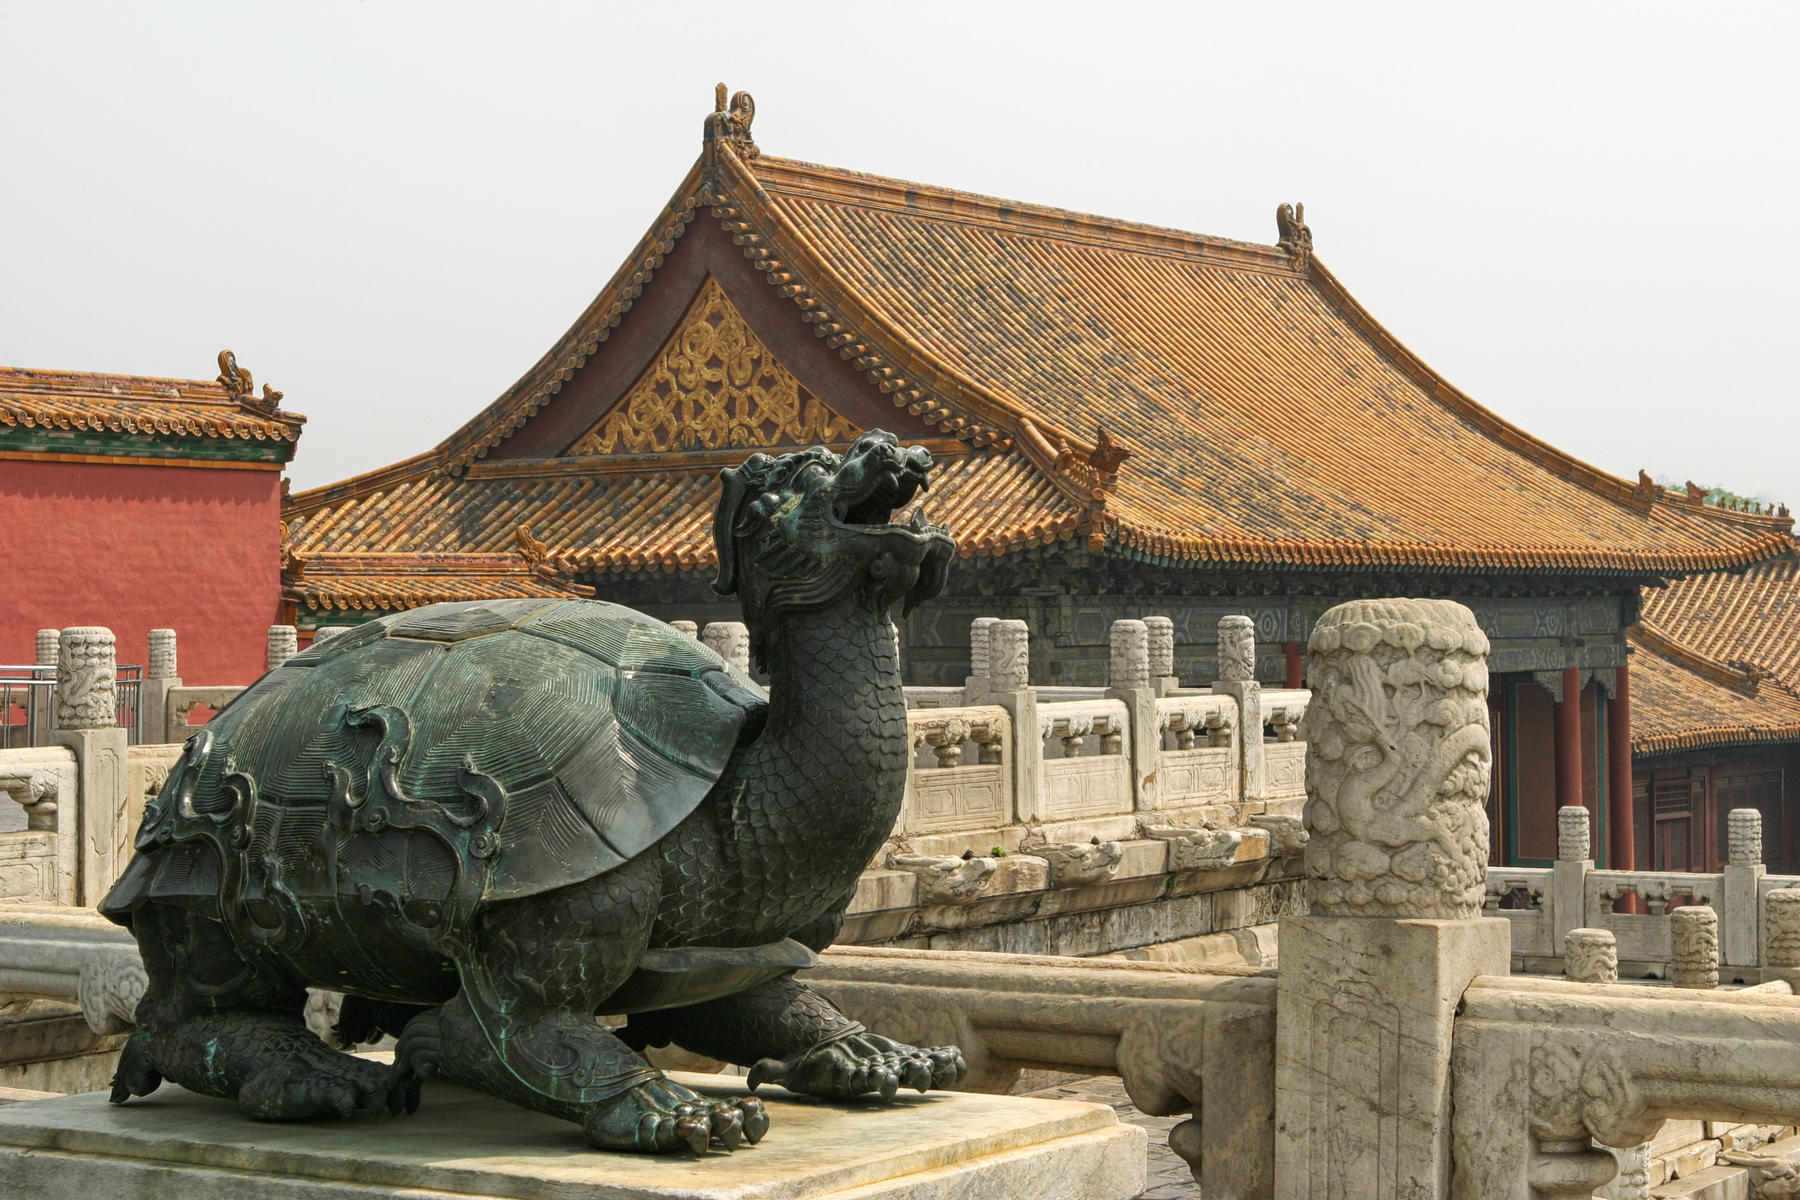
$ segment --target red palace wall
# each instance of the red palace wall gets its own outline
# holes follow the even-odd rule
[[[44,461],[0,460],[0,663],[34,663],[36,629],[104,624],[117,634],[120,663],[146,665],[148,630],[162,626],[177,630],[179,674],[188,685],[245,685],[264,673],[267,628],[278,621],[280,605],[280,504],[278,471]]]

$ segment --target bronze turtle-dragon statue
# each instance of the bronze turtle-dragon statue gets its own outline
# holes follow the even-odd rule
[[[795,977],[837,933],[855,883],[896,820],[910,749],[890,606],[912,607],[942,589],[955,543],[916,511],[909,525],[889,521],[927,482],[931,456],[876,430],[839,456],[820,447],[725,470],[716,527],[720,593],[739,595],[767,693],[693,639],[641,613],[598,601],[540,599],[440,604],[375,620],[298,655],[245,691],[192,740],[144,816],[133,861],[100,908],[137,937],[150,981],[113,1085],[114,1102],[149,1093],[165,1078],[269,1120],[417,1107],[421,1079],[433,1074],[581,1124],[593,1146],[645,1152],[759,1141],[770,1120],[757,1098],[708,1099],[663,1076],[635,1051],[668,1043],[751,1068],[748,1080],[833,1099],[955,1084],[967,1069],[955,1047],[914,1048],[868,1032]],[[347,1047],[397,1033],[392,1068],[326,1046],[301,1020],[307,986],[346,993],[336,1036]],[[597,1015],[627,1016],[612,1030]]]

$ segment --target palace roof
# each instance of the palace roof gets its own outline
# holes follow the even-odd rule
[[[80,455],[207,459],[223,458],[281,462],[290,460],[306,417],[279,409],[280,394],[265,387],[261,398],[249,391],[249,373],[237,370],[232,359],[233,376],[206,381],[0,367],[0,455],[38,457]]]
[[[1436,375],[1370,316],[1316,257],[1302,211],[1281,206],[1276,246],[1256,245],[1039,207],[761,155],[748,134],[753,107],[741,93],[708,120],[702,156],[630,259],[570,330],[520,381],[431,452],[293,500],[301,550],[429,555],[499,546],[529,522],[560,570],[711,569],[710,516],[718,467],[752,450],[844,441],[877,424],[929,445],[946,462],[930,495],[930,513],[956,533],[964,556],[1002,555],[1054,541],[1168,566],[1543,572],[1651,577],[1739,566],[1780,553],[1793,525],[1787,517],[1734,511],[1603,473],[1510,425]]]

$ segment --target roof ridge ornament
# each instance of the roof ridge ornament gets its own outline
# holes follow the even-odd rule
[[[264,384],[260,398],[254,394],[254,383],[252,374],[249,370],[238,365],[234,352],[226,348],[219,352],[217,361],[220,368],[216,381],[223,386],[229,398],[255,411],[267,414],[275,413],[285,394]]]
[[[728,96],[727,84],[720,82],[715,86],[715,109],[704,121],[703,143],[722,141],[731,143],[741,158],[754,159],[761,154],[751,135],[751,128],[755,115],[755,103],[750,93],[741,90]]]
[[[515,531],[515,541],[521,556],[530,567],[537,568],[544,564],[548,551],[547,544],[533,535],[530,523],[519,525]]]
[[[1099,500],[1116,485],[1118,469],[1134,452],[1112,439],[1101,425],[1097,423],[1094,447],[1085,453],[1073,446],[1065,439],[1059,440],[1054,461],[1055,469],[1078,486],[1092,499]]]
[[[1283,203],[1276,210],[1278,233],[1277,247],[1288,251],[1295,270],[1306,271],[1312,258],[1313,238],[1312,233],[1304,221],[1304,205]]]

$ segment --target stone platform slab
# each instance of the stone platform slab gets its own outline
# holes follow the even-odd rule
[[[588,1149],[575,1126],[437,1081],[429,1081],[414,1116],[261,1124],[240,1116],[235,1106],[166,1084],[155,1094],[117,1107],[95,1092],[0,1107],[0,1195],[13,1200],[331,1200],[503,1198],[507,1200],[1003,1200],[1129,1200],[1145,1186],[1145,1134],[1102,1105],[959,1093],[904,1094],[893,1103],[827,1103],[765,1088],[772,1128],[759,1145],[728,1154],[637,1156]],[[675,1074],[685,1084],[710,1095],[743,1094],[741,1079]]]

